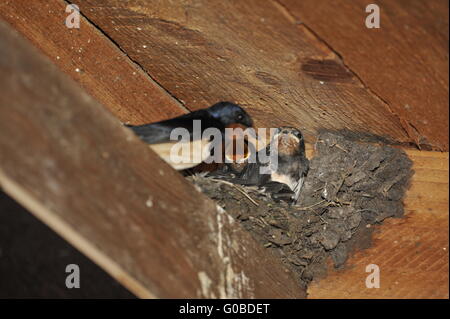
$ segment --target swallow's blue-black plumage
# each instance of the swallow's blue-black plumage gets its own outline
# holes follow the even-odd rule
[[[126,126],[130,128],[144,141],[150,144],[162,143],[170,141],[170,135],[173,129],[178,128],[185,128],[190,132],[192,137],[193,126],[194,120],[200,120],[202,130],[209,128],[216,128],[222,131],[228,126],[232,124],[241,124],[250,127],[253,123],[251,118],[244,109],[237,105],[230,102],[219,102],[208,108],[195,111],[175,118],[154,123],[136,126],[128,125]]]
[[[216,128],[222,132],[222,139],[225,128],[233,124],[240,124],[246,126],[252,126],[253,123],[251,117],[238,105],[228,102],[219,102],[208,108],[199,110],[168,120],[137,126],[127,125],[130,129],[144,141],[162,158],[174,168],[178,170],[194,167],[209,157],[212,145],[208,137],[203,137],[203,131],[209,128]],[[182,161],[174,160],[172,153],[172,147],[179,141],[171,139],[171,134],[173,130],[179,128],[185,128],[190,135],[190,141],[187,149],[191,151],[182,155]],[[199,134],[194,134],[194,120],[199,120],[201,127]]]

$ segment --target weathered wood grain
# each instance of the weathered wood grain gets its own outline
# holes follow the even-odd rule
[[[209,1],[201,0],[185,2],[153,1],[117,1],[82,0],[77,2],[83,14],[121,47],[130,57],[151,74],[154,79],[175,96],[189,109],[196,109],[220,100],[231,100],[243,104],[250,112],[259,127],[274,127],[282,125],[291,125],[301,128],[310,141],[319,128],[346,129],[382,135],[403,143],[414,142],[405,132],[398,118],[390,112],[387,105],[366,89],[357,77],[345,67],[339,57],[318,39],[306,27],[296,25],[275,1]]]
[[[180,175],[166,164],[132,133],[120,124],[116,119],[6,24],[0,22],[0,137],[0,186],[11,196],[140,297],[216,297],[301,298],[304,294],[292,276],[225,212],[219,209]]]
[[[141,123],[169,117],[184,112],[183,108],[162,89],[137,65],[131,62],[130,58],[138,62],[154,77],[153,70],[157,71],[159,82],[191,109],[199,108],[218,99],[231,99],[245,104],[256,118],[259,126],[289,124],[308,128],[308,132],[314,132],[315,126],[345,127],[390,136],[400,141],[412,141],[436,147],[433,135],[425,135],[425,130],[414,122],[415,111],[403,114],[394,108],[395,93],[391,95],[389,100],[378,91],[373,81],[390,78],[382,87],[393,87],[397,80],[395,73],[400,72],[402,82],[398,87],[403,98],[398,100],[400,104],[407,96],[403,87],[408,84],[399,69],[382,64],[392,62],[391,54],[407,46],[403,42],[399,45],[382,43],[387,49],[382,54],[391,58],[386,60],[371,56],[373,50],[367,49],[368,43],[346,53],[346,47],[339,47],[338,39],[328,38],[330,32],[343,32],[342,28],[335,30],[336,24],[326,24],[327,29],[313,28],[315,35],[309,32],[310,25],[320,17],[317,13],[324,9],[320,3],[309,9],[306,16],[298,14],[284,0],[280,6],[277,2],[225,3],[208,2],[205,7],[199,7],[203,2],[191,2],[178,7],[170,6],[168,2],[162,2],[157,5],[133,1],[128,11],[120,6],[109,8],[81,4],[82,15],[90,12],[85,8],[92,9],[93,22],[102,22],[101,28],[107,27],[115,41],[120,40],[121,48],[132,55],[126,56],[90,23],[83,18],[80,30],[67,30],[63,23],[66,16],[64,2],[55,0],[26,2],[20,0],[0,2],[0,17],[6,20],[51,58],[58,67],[70,75],[107,108],[121,120]],[[427,296],[442,297],[445,286],[440,284],[448,275],[448,264],[441,262],[449,259],[447,252],[436,249],[444,244],[448,251],[448,153],[409,151],[415,166],[416,174],[405,204],[409,213],[407,221],[387,222],[379,231],[372,250],[361,252],[367,259],[356,256],[354,265],[366,266],[365,261],[383,261],[386,255],[385,247],[407,258],[407,267],[401,268],[402,258],[395,261],[396,268],[388,267],[383,288],[393,288],[396,293],[386,294],[389,290],[376,291],[358,290],[366,275],[363,268],[355,268],[353,273],[333,275],[310,289],[311,297],[414,297]],[[154,272],[139,266],[137,279],[129,274],[136,269],[134,264],[156,256],[146,250],[136,261],[130,257],[143,246],[133,248],[137,239],[142,238],[142,231],[130,236],[132,225],[143,223],[147,225],[147,218],[143,213],[115,229],[124,235],[118,238],[117,233],[108,234],[108,238],[114,238],[121,246],[112,254],[120,260],[128,260],[126,265],[117,265],[96,246],[91,246],[98,241],[87,241],[74,232],[73,228],[81,228],[83,234],[95,232],[93,227],[79,224],[77,219],[70,224],[64,222],[48,207],[56,205],[53,198],[42,200],[51,191],[52,179],[34,177],[31,185],[35,188],[30,190],[15,182],[7,174],[34,175],[39,169],[52,164],[44,162],[55,154],[55,147],[43,142],[37,146],[45,145],[44,150],[26,149],[19,145],[29,145],[31,141],[21,138],[20,143],[16,139],[8,142],[8,153],[21,155],[28,165],[33,165],[33,155],[42,157],[41,165],[18,173],[19,167],[8,162],[11,168],[1,178],[3,187],[8,187],[49,224],[83,251],[140,296],[155,296],[154,291],[142,286],[142,277]],[[434,8],[430,11],[418,12],[414,8],[414,17],[426,17],[427,27],[418,22],[407,27],[415,31],[403,33],[414,54],[395,56],[394,61],[402,65],[408,62],[407,71],[411,69],[411,56],[422,63],[412,69],[432,66],[433,74],[423,73],[432,82],[439,82],[441,60],[423,56],[424,48],[414,52],[414,40],[410,40],[409,36],[418,34],[421,44],[426,33],[435,57],[442,53],[435,39],[448,37],[447,29],[430,27],[431,16],[437,16]],[[90,166],[90,170],[82,173],[77,169],[72,172],[63,171],[65,175],[53,177],[55,170],[42,168],[63,186],[68,176],[78,181],[84,180],[87,190],[80,190],[74,195],[73,190],[58,189],[65,194],[64,205],[81,207],[94,216],[105,207],[105,203],[93,202],[92,196],[102,191],[98,187],[91,192],[93,186],[105,176],[95,178],[98,169],[105,174],[102,167]],[[430,111],[418,120],[428,121],[429,130],[435,130],[433,123],[447,117],[437,118],[434,105],[441,105],[435,91],[428,91],[439,87],[420,86],[421,77],[412,77],[410,81],[417,80],[412,87],[422,92],[419,98],[430,97],[427,105]],[[349,76],[338,57],[323,43],[319,41],[317,35],[326,40],[329,45],[344,57],[345,64],[358,74],[371,89],[390,104],[383,104],[359,84],[355,86],[355,79]],[[143,191],[139,191],[137,195],[119,188],[113,183],[107,189],[111,194],[111,203],[121,209],[117,198],[128,198],[151,205]],[[91,136],[91,130],[98,130],[98,124],[90,119],[90,127],[81,138],[90,144],[101,141],[100,146],[118,138],[116,134],[109,139],[101,139],[95,134]],[[397,35],[390,34],[396,31],[392,26],[397,12],[403,12],[398,19],[411,19],[411,15],[405,14],[407,7],[401,7],[400,11],[392,9],[389,13],[389,35],[395,43],[404,41]],[[20,119],[18,126],[41,139],[40,126],[34,121],[28,120],[31,114]],[[121,160],[114,164],[110,158],[101,159],[114,182],[120,174],[116,171],[128,164]],[[135,161],[149,163],[140,157],[150,151],[141,149],[129,155],[107,152],[100,154]],[[18,102],[24,102],[23,91],[16,91],[13,97],[2,94],[7,87],[2,86],[0,108],[21,96]],[[158,184],[165,182],[158,176],[140,169],[139,174],[132,174],[129,179],[154,178]],[[184,271],[175,266],[169,267],[172,275],[164,284],[159,281],[156,285],[174,284],[176,276]],[[102,217],[106,225],[100,224],[102,230],[110,227],[118,213],[114,211],[111,217]],[[374,58],[378,62],[369,66],[376,69],[365,70],[358,64]],[[76,157],[63,158],[71,163],[71,168],[78,168],[72,161],[80,161],[80,151],[76,151]],[[195,284],[193,278],[184,280],[180,294],[186,291],[185,287]],[[397,277],[410,281],[408,285],[400,282],[402,289],[395,289]],[[297,25],[296,17],[311,18],[305,25]],[[12,132],[13,127],[2,125],[5,118],[1,113],[1,134],[7,129]],[[93,207],[80,206],[80,198],[87,198]],[[167,231],[166,224],[163,231],[144,236],[153,239]],[[189,212],[195,220],[201,220],[203,212]],[[294,72],[299,65],[302,57],[307,63],[302,64],[300,75]],[[408,255],[407,249],[417,246],[416,255]],[[318,117],[321,103],[326,107],[322,118]],[[152,211],[156,213],[168,209],[155,205]],[[325,58],[325,62],[319,64],[314,57],[318,50],[320,60]],[[409,126],[408,121],[418,128],[419,136]],[[362,44],[358,41],[353,44],[342,35],[348,46]],[[332,112],[328,109],[336,102],[340,107]],[[354,28],[349,28],[346,34],[359,34]],[[386,7],[382,1],[382,26]],[[355,105],[360,90],[361,107]],[[394,241],[400,242],[405,250],[393,245]],[[5,152],[2,147],[0,153],[2,166]],[[98,152],[88,159],[100,160]],[[82,216],[96,223],[101,219]],[[130,148],[119,143],[124,153]],[[370,112],[364,121],[366,105]],[[172,247],[173,244],[161,244],[163,248]],[[31,177],[25,175],[21,181],[28,181]],[[309,6],[311,2],[301,1],[302,5]],[[137,79],[131,76],[134,71],[139,75]],[[413,236],[418,233],[424,234],[418,239]],[[191,267],[184,274],[193,274]],[[120,250],[126,245],[130,252]],[[448,86],[448,82],[444,81],[440,87]],[[353,7],[343,13],[354,12]],[[295,102],[286,106],[281,102]],[[181,232],[182,237],[186,239],[187,233]],[[82,45],[99,43],[92,47]],[[182,216],[180,221],[185,222],[187,217]],[[203,283],[207,283],[206,277],[202,275]],[[135,184],[148,187],[144,182]],[[44,205],[40,204],[35,198],[41,199]],[[206,204],[205,212],[212,208]],[[165,260],[175,258],[164,255]],[[420,136],[424,136],[427,140],[420,141]],[[82,48],[83,56],[76,49]],[[169,203],[164,196],[162,203]],[[4,46],[3,35],[0,47]],[[378,111],[384,114],[369,114]],[[398,133],[384,133],[391,130]],[[214,225],[217,234],[218,223]],[[207,271],[208,278],[214,278]],[[195,243],[201,242],[196,236]],[[447,109],[440,113],[446,115]],[[356,116],[350,115],[356,110]],[[327,19],[335,18],[332,14]],[[438,290],[434,287],[439,282]],[[403,133],[402,128],[410,135]],[[140,206],[134,209],[140,211]],[[431,273],[428,279],[428,269]]]
[[[188,111],[168,93],[152,80],[150,76],[137,65],[123,52],[94,26],[81,16],[80,28],[68,29],[65,24],[66,18],[70,15],[65,10],[68,3],[62,0],[38,0],[32,1],[20,0],[0,1],[0,18],[6,21],[27,38],[44,53],[63,71],[68,74],[84,88],[88,93],[105,106],[123,122],[146,123],[160,120],[183,114]]]
[[[320,0],[277,0],[284,6],[288,14],[292,15],[297,22],[310,28],[342,57],[346,65],[363,79],[366,85],[386,102],[393,113],[400,118],[402,124],[410,136],[423,148],[448,151],[448,106],[449,102],[448,69],[449,15],[448,0],[386,0],[368,2],[364,0],[349,1],[343,0],[336,1]],[[365,20],[369,13],[364,12],[368,3],[376,3],[380,9],[380,29],[368,29],[365,25]]]

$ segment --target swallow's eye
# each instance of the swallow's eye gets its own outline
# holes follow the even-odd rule
[[[243,115],[241,114],[240,113],[237,117],[237,118],[240,122],[243,118]]]

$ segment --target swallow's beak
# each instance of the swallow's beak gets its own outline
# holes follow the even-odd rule
[[[283,142],[285,143],[289,143],[292,139],[292,136],[289,134],[283,133],[279,135],[279,139]]]

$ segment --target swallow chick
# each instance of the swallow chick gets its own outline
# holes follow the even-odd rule
[[[207,108],[198,110],[178,117],[158,122],[136,126],[130,125],[125,125],[130,129],[145,142],[164,160],[177,170],[182,170],[194,167],[204,161],[211,156],[211,152],[212,142],[209,136],[204,137],[203,132],[209,128],[217,128],[221,133],[222,139],[226,127],[233,124],[239,124],[248,127],[252,126],[253,122],[249,114],[242,108],[238,105],[230,102],[219,102]],[[183,159],[177,158],[176,162],[172,157],[170,152],[176,143],[187,143],[187,145],[178,145],[182,147],[186,146],[189,151],[188,154],[183,154]],[[186,129],[190,137],[188,141],[171,140],[171,134],[174,129]],[[201,132],[194,133],[195,123],[200,121]]]
[[[239,176],[236,181],[239,183],[247,185],[257,185],[265,192],[271,194],[272,198],[279,200],[286,200],[295,204],[298,200],[303,183],[309,169],[309,162],[306,156],[304,139],[302,133],[297,129],[290,127],[280,127],[275,132],[269,145],[263,151],[268,155],[269,160],[265,162],[260,161],[261,155],[257,154],[256,159],[256,163],[248,163]],[[265,169],[263,174],[261,168]]]

